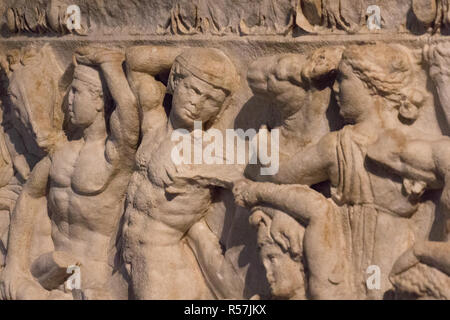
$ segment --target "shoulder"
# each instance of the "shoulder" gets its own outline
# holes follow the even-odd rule
[[[336,153],[336,148],[340,132],[332,132],[327,134],[318,141],[317,148],[320,153],[324,155],[335,155]]]

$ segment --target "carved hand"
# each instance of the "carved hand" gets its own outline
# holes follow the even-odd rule
[[[3,271],[0,278],[0,293],[2,299],[11,300],[27,300],[42,299],[49,296],[50,292],[41,287],[38,282],[34,280],[32,276],[22,271],[20,267],[10,264]]]
[[[258,193],[255,187],[257,183],[244,179],[245,180],[240,180],[234,183],[234,186],[232,191],[234,195],[236,204],[242,207],[246,208],[250,208],[258,204],[259,200],[257,196]]]

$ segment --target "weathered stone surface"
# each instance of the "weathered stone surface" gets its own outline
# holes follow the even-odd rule
[[[450,297],[449,201],[447,183],[450,154],[450,117],[448,1],[282,0],[177,0],[169,1],[5,0],[0,3],[0,299],[446,299]],[[67,8],[72,4],[72,17],[68,24]]]

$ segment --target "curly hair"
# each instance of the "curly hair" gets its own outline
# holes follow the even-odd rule
[[[389,277],[392,283],[399,293],[414,295],[418,298],[424,298],[443,299],[448,300],[450,297],[450,292],[449,288],[450,280],[449,276],[440,271],[425,264],[420,263],[400,274]]]
[[[348,47],[344,52],[342,58],[342,62],[351,67],[356,76],[366,85],[373,95],[381,96],[392,103],[394,107],[399,111],[401,117],[407,120],[416,120],[418,117],[418,112],[425,100],[425,92],[415,86],[414,79],[415,69],[410,56],[407,52],[405,48],[399,45],[390,45],[378,43],[375,45],[367,45],[361,46],[353,45]]]
[[[265,209],[259,208],[255,208],[251,217],[250,218],[250,224],[257,228],[258,233],[257,236],[257,241],[260,248],[266,245],[275,245],[280,247],[283,252],[287,252],[283,248],[282,244],[277,241],[272,235],[271,232],[272,219],[262,211]],[[298,225],[294,234],[288,234],[286,235],[289,245],[295,242],[297,246],[288,245],[287,251],[293,261],[299,262],[303,263],[303,241],[305,230],[297,221],[286,214],[284,214],[279,217],[283,217],[283,222],[286,223],[286,226],[291,226],[293,222],[294,224]],[[298,250],[294,250],[294,247],[298,248]]]

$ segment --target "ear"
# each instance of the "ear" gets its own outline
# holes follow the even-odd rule
[[[399,111],[401,117],[407,120],[414,121],[418,119],[419,115],[419,110],[423,105],[426,99],[426,93],[425,93],[417,88],[412,88],[414,89],[409,89],[406,95],[404,100],[402,101],[400,106]]]
[[[413,121],[418,119],[419,113],[419,108],[415,105],[409,102],[404,102],[399,109],[400,116],[405,119],[407,120],[411,120]]]

